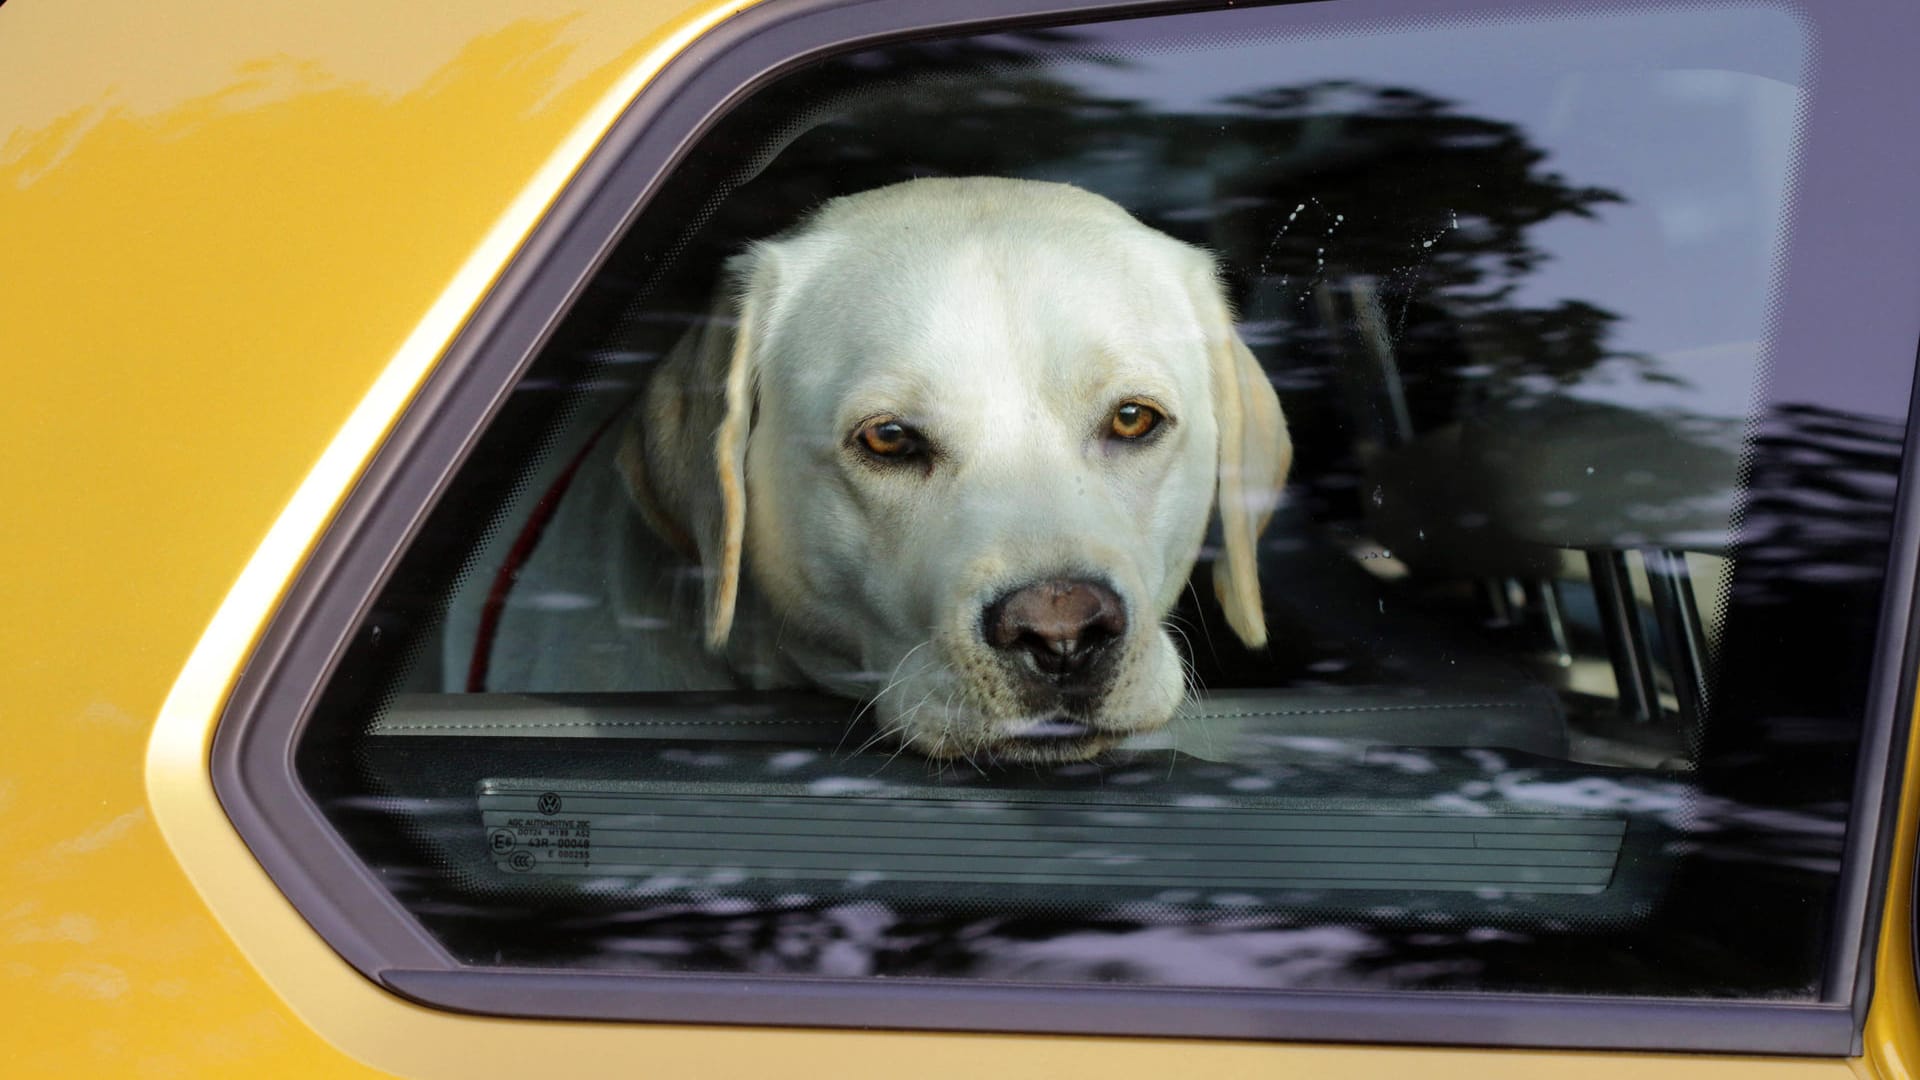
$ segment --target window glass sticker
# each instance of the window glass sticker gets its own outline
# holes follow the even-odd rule
[[[490,969],[916,978],[1107,986],[1439,990],[1810,1002],[1818,999],[1887,552],[1906,401],[1864,389],[1893,357],[1775,354],[1812,55],[1788,7],[1731,3],[1388,25],[1343,18],[1339,4],[1176,15],[884,45],[810,63],[735,106],[667,179],[489,427],[356,636],[296,752],[310,795],[411,914],[462,963]]]

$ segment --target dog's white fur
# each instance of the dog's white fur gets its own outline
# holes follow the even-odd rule
[[[665,686],[810,684],[871,702],[878,727],[925,754],[1038,760],[1088,756],[1167,721],[1185,693],[1181,662],[1163,622],[1187,582],[1215,507],[1224,530],[1214,587],[1234,631],[1252,648],[1266,640],[1254,550],[1288,470],[1291,448],[1276,394],[1233,328],[1210,255],[1141,225],[1114,203],[1067,185],[977,177],[913,181],[832,201],[792,231],[755,245],[731,261],[719,319],[679,343],[606,452],[647,528],[635,530],[603,494],[574,496],[554,526],[611,537],[613,556],[594,565],[613,579],[615,626],[686,619],[691,579],[664,568],[697,561],[701,628],[718,670],[672,672]],[[997,597],[1027,584],[1064,578],[1106,581],[1130,615],[1107,692],[1083,721],[1093,732],[1062,744],[1021,738],[1049,718],[982,634],[982,611]],[[858,449],[852,434],[874,415],[897,416],[926,435],[934,455],[922,465],[877,464]],[[1132,444],[1106,436],[1115,407],[1149,399],[1168,417],[1157,438]],[[620,663],[713,668],[684,647],[601,654]],[[504,635],[495,651],[583,647],[526,634]],[[602,685],[503,686],[532,689],[632,688],[650,680],[622,671]]]

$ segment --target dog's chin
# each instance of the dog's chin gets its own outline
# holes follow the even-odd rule
[[[1180,664],[1170,639],[1164,632],[1145,639],[1120,665],[1119,673],[1095,695],[1060,695],[1049,701],[1047,695],[1023,694],[1021,685],[987,681],[982,685],[959,683],[905,684],[898,700],[923,702],[895,716],[886,699],[878,703],[876,723],[894,745],[932,760],[964,762],[983,769],[997,765],[1048,765],[1088,761],[1109,752],[1131,737],[1161,729],[1171,720],[1185,691]]]

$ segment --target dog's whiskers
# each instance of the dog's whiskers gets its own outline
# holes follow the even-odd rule
[[[1173,702],[1176,718],[1178,708],[1182,702],[1189,699],[1198,700],[1202,688],[1197,675],[1197,667],[1192,658],[1193,647],[1190,637],[1176,619],[1170,617],[1165,624],[1170,632],[1178,635],[1187,648],[1178,656],[1182,677],[1182,686],[1180,699]],[[1170,755],[1168,777],[1172,776],[1177,758],[1172,755],[1178,751],[1179,737],[1183,728],[1190,725],[1177,722],[1174,726],[1173,751]],[[1198,725],[1201,729],[1202,737],[1206,740],[1209,756],[1215,752],[1211,729],[1203,725]]]
[[[907,676],[901,676],[901,668],[921,649],[932,642],[930,637],[910,648],[900,659],[890,673],[887,683],[850,718],[833,753],[838,754],[847,736],[869,712],[877,706],[884,695],[899,686]],[[854,752],[855,756],[873,743],[870,741]]]
[[[886,769],[903,753],[908,749],[909,741],[903,737],[899,739],[899,744],[891,755],[876,768],[875,774]],[[905,727],[903,725],[893,729],[893,734],[905,736]]]
[[[953,714],[951,708],[953,693],[951,689],[948,697],[942,708],[941,721],[941,728],[935,744],[936,751],[944,747],[951,736]],[[964,749],[958,752],[964,757]],[[951,673],[950,665],[947,670]],[[936,757],[936,760],[945,760]]]
[[[978,773],[984,774],[985,771],[975,758],[966,744],[956,740],[955,745],[961,757]],[[943,728],[950,728],[953,717],[953,700],[960,687],[956,686],[949,694],[943,706]],[[972,749],[976,751],[980,747],[975,745]]]
[[[1205,642],[1208,646],[1210,655],[1218,662],[1219,656],[1217,647],[1211,636],[1211,630],[1205,618],[1198,616],[1203,609],[1201,605],[1202,601],[1190,575],[1187,584],[1187,590],[1194,600],[1196,616],[1202,631]]]
[[[894,753],[876,767],[872,775],[876,775],[892,763],[908,746],[910,741],[905,737],[912,717],[923,707],[935,691],[931,688],[921,700],[904,712],[891,724],[881,728],[876,735],[866,741],[851,756],[856,756],[885,739],[895,736],[899,744]]]
[[[907,728],[907,722],[913,714],[933,691],[929,690],[927,695],[915,706],[904,713],[891,724],[883,725],[876,725],[876,732],[856,748],[849,756],[856,757],[878,744],[891,737],[904,734]]]
[[[877,728],[876,732],[847,756],[856,758],[870,748],[903,730],[902,728],[891,726]]]

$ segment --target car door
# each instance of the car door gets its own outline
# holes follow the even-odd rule
[[[1863,5],[1589,8],[1341,3],[1195,11],[784,4],[752,9],[684,44],[618,117],[455,335],[456,296],[360,408],[218,614],[161,712],[147,763],[155,819],[205,899],[264,977],[326,1039],[380,1068],[417,1074],[538,1068],[562,1044],[581,1060],[860,1062],[865,1069],[1035,1067],[1042,1055],[1321,1070],[1616,1068],[1602,1050],[1731,1055],[1654,1059],[1671,1070],[1837,1070],[1877,1045],[1867,1006],[1912,989],[1909,962],[1876,933],[1898,864],[1891,792],[1903,763],[1913,535],[1902,492],[1914,338],[1915,219],[1893,181],[1918,149],[1898,124],[1899,36]],[[598,672],[514,638],[515,619],[553,619],[568,647],[669,656],[699,625],[620,616],[621,564],[564,546],[578,475],[684,337],[734,321],[723,265],[833,199],[934,175],[1069,182],[1215,259],[1243,341],[1285,408],[1298,456],[1257,559],[1271,640],[1250,650],[1202,589],[1176,609],[1199,688],[1166,729],[1096,761],[1008,769],[899,754],[826,682],[675,684],[676,663]],[[1527,1049],[1471,1058],[1381,1044]]]

